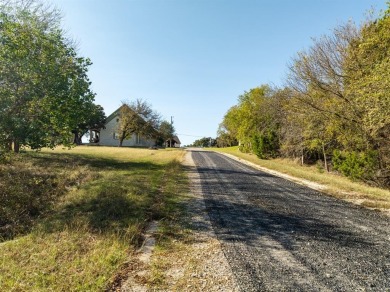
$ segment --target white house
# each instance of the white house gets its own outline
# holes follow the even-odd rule
[[[172,147],[179,148],[181,144],[181,143],[180,139],[176,136],[173,136],[172,138],[165,141],[165,146],[168,147]]]
[[[96,145],[107,146],[119,146],[119,135],[117,131],[119,121],[120,117],[120,107],[109,116],[107,117],[106,121],[105,128],[101,129],[91,129],[90,134],[90,144]],[[135,133],[130,138],[123,140],[122,146],[146,147],[150,147],[155,145],[156,143],[155,139],[147,138]]]

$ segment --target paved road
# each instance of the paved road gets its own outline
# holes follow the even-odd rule
[[[389,217],[328,197],[310,189],[257,170],[219,154],[205,151],[192,151],[192,156],[200,176],[206,207],[216,234],[221,243],[225,255],[235,275],[237,283],[242,291],[390,291],[390,221]]]

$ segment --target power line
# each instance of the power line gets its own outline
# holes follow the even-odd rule
[[[198,137],[202,138],[206,136],[201,136],[186,134],[176,134],[179,136],[187,136],[194,137]]]

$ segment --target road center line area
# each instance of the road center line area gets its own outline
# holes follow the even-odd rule
[[[215,152],[192,150],[192,156],[200,177],[202,191],[207,211],[216,235],[221,244],[225,256],[234,274],[241,291],[390,291],[390,218],[378,212],[362,208],[331,197],[306,187],[255,169]]]

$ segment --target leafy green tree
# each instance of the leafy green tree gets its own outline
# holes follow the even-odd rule
[[[94,101],[94,95],[90,89],[90,84],[87,74],[88,68],[91,64],[90,60],[78,56],[74,47],[59,27],[59,22],[50,16],[57,16],[57,10],[40,10],[34,1],[15,3],[11,1],[0,4],[0,71],[2,77],[0,91],[0,142],[4,148],[9,148],[13,143],[15,152],[19,151],[19,146],[28,146],[34,149],[38,149],[42,147],[53,147],[58,144],[70,145],[72,141],[72,130],[77,128],[86,105]]]
[[[220,128],[220,132],[225,133],[230,136],[237,140],[239,140],[240,116],[242,114],[238,105],[235,105],[230,108],[225,115],[219,127]]]
[[[278,154],[279,146],[279,142],[277,134],[274,131],[270,130],[266,132],[262,132],[261,134],[256,134],[253,138],[253,151],[258,157],[262,159],[275,158]]]
[[[214,139],[210,137],[203,137],[203,138],[195,140],[192,145],[192,146],[197,147],[212,147],[216,146],[216,139]]]
[[[362,138],[361,119],[362,114],[357,100],[345,90],[345,81],[351,77],[346,74],[345,65],[345,61],[348,55],[350,44],[356,40],[359,36],[359,31],[353,23],[349,23],[335,29],[332,34],[314,40],[314,44],[306,51],[299,52],[293,62],[289,69],[289,73],[288,82],[292,90],[295,91],[295,97],[302,105],[308,114],[315,112],[315,118],[320,117],[324,124],[332,124],[337,130],[339,134],[336,138],[342,143],[356,144],[356,138]],[[325,125],[323,129],[328,128]]]
[[[359,37],[359,30],[352,22],[335,28],[332,34],[314,40],[314,44],[306,51],[299,52],[290,68],[288,82],[293,92],[295,111],[289,113],[295,118],[296,112],[300,113],[297,118],[301,118],[302,130],[301,136],[303,140],[301,144],[306,149],[312,152],[321,153],[325,168],[329,170],[328,157],[334,149],[342,147],[364,147],[366,135],[362,126],[362,120],[363,112],[359,103],[351,92],[345,91],[345,84],[351,77],[346,66],[346,61],[350,54],[350,47]]]
[[[324,164],[324,168],[328,171],[330,170],[329,159],[333,150],[338,146],[336,137],[338,133],[334,125],[331,121],[330,116],[320,111],[313,110],[312,107],[304,103],[293,94],[285,105],[285,109],[286,114],[285,118],[282,122],[281,147],[281,152],[289,157],[296,158],[300,157],[301,164],[308,162],[314,162],[318,160],[322,160]]]
[[[172,123],[169,122],[164,120],[165,121],[162,121],[159,127],[159,132],[161,140],[161,145],[167,141],[172,139],[175,135],[175,129]],[[169,146],[171,146],[170,144]]]
[[[354,151],[358,151],[360,156],[368,157],[371,152],[377,152],[378,156],[377,171],[376,179],[381,184],[390,186],[390,94],[390,3],[389,8],[383,13],[382,17],[374,21],[366,23],[362,28],[360,32],[360,37],[355,39],[350,45],[348,57],[345,61],[346,72],[350,77],[345,83],[345,89],[356,101],[359,105],[362,131],[364,135],[364,139],[359,148],[350,147],[351,156]]]
[[[223,119],[222,124],[227,134],[238,140],[240,145],[240,150],[246,152],[253,151],[259,151],[259,140],[268,139],[269,135],[275,135],[272,144],[273,149],[264,148],[260,151],[267,150],[267,153],[260,154],[263,156],[275,156],[279,147],[278,138],[280,130],[280,124],[283,114],[283,110],[282,106],[284,95],[281,90],[272,89],[267,85],[263,85],[246,92],[238,97],[238,104],[229,109]]]
[[[71,132],[74,134],[74,139],[73,143],[77,145],[82,145],[82,137],[86,134],[91,130],[96,129],[101,129],[105,127],[106,117],[103,107],[92,103],[93,102],[85,104],[85,108],[80,112],[84,115],[79,117],[81,122],[76,126],[78,127]]]

